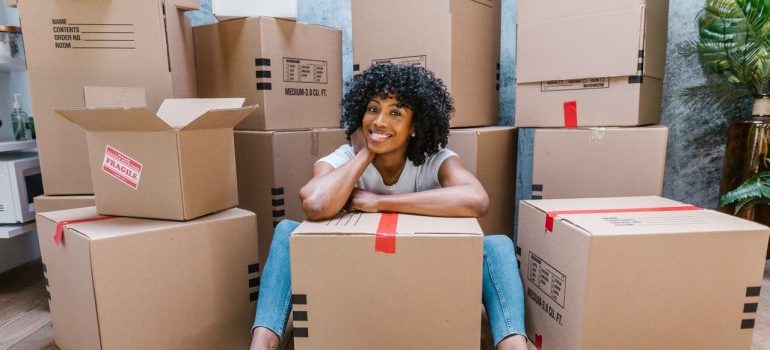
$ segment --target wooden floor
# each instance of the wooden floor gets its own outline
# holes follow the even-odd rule
[[[57,349],[53,341],[53,334],[43,279],[42,265],[37,261],[20,267],[0,275],[0,350],[22,350]],[[755,325],[752,350],[770,350],[770,260],[765,267],[764,280],[762,286],[758,313]],[[491,349],[489,330],[485,327],[482,337],[482,350]]]

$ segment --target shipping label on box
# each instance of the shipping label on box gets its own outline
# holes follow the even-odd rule
[[[770,231],[767,227],[724,214],[657,197],[621,197],[615,198],[561,199],[522,201],[520,207],[518,248],[525,299],[528,337],[546,349],[609,349],[692,348],[703,349],[750,348],[755,312],[747,312],[744,305],[758,302],[757,289],[762,280],[766,245]],[[648,337],[650,333],[676,336]]]

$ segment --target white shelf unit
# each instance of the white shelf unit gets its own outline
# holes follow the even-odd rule
[[[19,71],[26,71],[26,62],[22,59],[7,57],[0,57],[0,71],[12,72]]]
[[[26,140],[24,141],[12,141],[0,142],[0,152],[5,152],[31,149],[35,149],[37,147],[36,140]]]
[[[36,228],[35,221],[34,221],[23,224],[13,225],[0,225],[0,239],[7,239],[11,238],[27,233],[35,231]]]

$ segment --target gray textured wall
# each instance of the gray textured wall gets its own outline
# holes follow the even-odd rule
[[[703,105],[686,105],[679,93],[683,88],[703,82],[705,78],[695,58],[685,58],[676,53],[676,46],[684,40],[697,38],[695,16],[703,5],[703,0],[670,0],[669,37],[664,91],[662,123],[670,127],[664,194],[667,197],[705,207],[716,207],[718,200],[719,181],[724,153],[724,144],[729,112],[716,110]],[[515,88],[515,40],[516,0],[502,0],[501,57],[501,79],[499,111],[501,125],[511,125],[514,118]],[[305,22],[332,26],[343,29],[343,75],[347,82],[352,75],[352,41],[350,11],[350,0],[298,0],[298,20]],[[197,23],[207,23],[213,20],[206,12],[210,12],[210,0],[201,0],[203,9],[191,15]]]

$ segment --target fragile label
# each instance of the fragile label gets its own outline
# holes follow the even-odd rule
[[[609,88],[610,78],[608,77],[604,77],[602,78],[591,78],[567,80],[554,80],[541,82],[541,92],[547,92],[571,90],[576,90],[599,89]]]
[[[527,279],[547,296],[564,309],[565,299],[566,276],[534,253],[530,252]]]
[[[285,57],[283,59],[284,82],[305,83],[317,83],[326,84],[328,81],[328,70],[326,61]]]
[[[419,55],[417,56],[410,56],[390,58],[376,59],[372,61],[372,65],[383,64],[389,64],[387,63],[416,66],[427,68],[427,59],[426,55]]]
[[[131,49],[135,49],[134,25],[130,23],[96,23],[76,22],[70,21],[66,18],[51,18],[53,44],[56,49],[115,49],[120,50]]]
[[[102,171],[110,175],[126,185],[136,190],[139,184],[142,168],[142,164],[123,153],[108,145],[106,148],[102,167]]]

